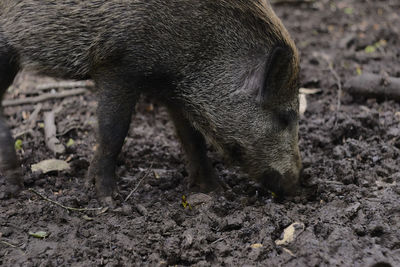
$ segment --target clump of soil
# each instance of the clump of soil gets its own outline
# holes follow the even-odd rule
[[[302,57],[302,87],[323,89],[322,93],[308,97],[308,109],[300,123],[300,142],[307,188],[301,196],[281,201],[276,199],[235,169],[225,166],[219,156],[210,149],[210,155],[219,175],[231,188],[225,192],[203,195],[187,191],[187,173],[184,166],[185,161],[171,123],[163,107],[148,108],[146,102],[139,107],[119,161],[117,209],[81,212],[72,212],[55,205],[26,190],[17,198],[0,201],[0,266],[47,266],[138,265],[185,265],[208,266],[212,265],[311,266],[400,266],[400,104],[390,101],[380,101],[343,94],[339,111],[337,80],[328,66],[332,64],[342,83],[361,72],[385,73],[393,77],[400,77],[400,27],[399,5],[396,0],[374,1],[353,0],[337,1],[322,0],[313,2],[301,1],[275,5],[275,9],[295,39]],[[23,133],[24,126],[36,105],[28,105],[6,108],[5,112],[13,132],[23,143],[18,152],[23,165],[25,186],[33,189],[53,200],[71,207],[100,207],[93,189],[84,189],[84,179],[95,144],[94,132],[96,103],[93,93],[83,95],[44,103],[42,110],[50,110],[62,105],[56,120],[61,143],[74,142],[59,159],[67,160],[71,165],[70,171],[39,174],[31,172],[30,165],[55,156],[45,147],[43,130],[38,122],[33,132]],[[49,80],[22,73],[7,98],[29,91],[35,85]],[[286,229],[295,222],[305,227],[296,230],[292,241],[283,245],[276,244]],[[49,236],[44,239],[32,237],[29,232],[45,231]],[[182,195],[186,195],[186,202],[182,202]]]

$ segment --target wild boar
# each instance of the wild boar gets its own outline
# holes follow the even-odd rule
[[[0,93],[4,94],[21,68],[56,77],[76,79],[93,79],[98,89],[98,148],[91,163],[88,174],[89,181],[94,179],[99,197],[109,202],[116,186],[115,171],[116,160],[127,134],[135,104],[141,94],[146,94],[165,104],[170,113],[187,157],[190,185],[204,191],[211,190],[218,186],[218,180],[206,153],[206,140],[253,177],[277,194],[294,193],[302,166],[298,145],[298,96],[299,58],[294,43],[282,23],[265,0],[200,0],[86,0],[0,0]],[[23,184],[10,132],[3,117],[0,117],[0,167],[7,180],[11,192],[16,192]]]

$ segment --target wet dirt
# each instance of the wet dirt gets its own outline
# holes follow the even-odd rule
[[[308,96],[308,108],[300,123],[300,144],[307,187],[314,189],[313,193],[305,189],[301,196],[281,201],[276,199],[234,168],[225,165],[220,156],[211,149],[209,153],[218,174],[230,187],[226,192],[203,195],[188,191],[184,157],[174,133],[173,126],[164,109],[155,105],[153,109],[145,100],[139,105],[118,163],[119,193],[116,209],[97,211],[71,212],[39,197],[29,190],[24,190],[19,197],[0,201],[0,266],[123,266],[138,265],[165,266],[169,265],[228,266],[400,266],[400,105],[390,100],[379,100],[350,96],[344,92],[338,109],[338,82],[329,66],[330,62],[339,76],[341,84],[361,72],[386,73],[390,76],[400,77],[400,27],[400,6],[397,0],[374,1],[362,0],[329,1],[323,0],[309,3],[302,1],[275,5],[275,9],[295,39],[301,55],[301,86],[308,88],[322,88],[322,93]],[[18,152],[24,172],[24,187],[33,189],[53,200],[71,207],[100,207],[93,189],[84,189],[84,179],[95,145],[95,97],[92,92],[79,96],[45,102],[33,131],[24,133],[35,104],[4,108],[14,135],[23,142]],[[63,107],[56,117],[57,128],[61,142],[67,144],[71,138],[74,142],[64,154],[56,157],[71,163],[71,170],[44,174],[32,173],[30,165],[54,157],[44,144],[44,133],[41,123],[43,112],[57,107]],[[22,97],[36,85],[51,80],[21,73],[6,98]],[[297,221],[292,242],[275,244],[276,240],[283,238],[284,230]],[[29,232],[45,231],[49,236],[43,239],[32,237]],[[182,198],[184,194],[191,208],[183,206]],[[0,192],[4,192],[4,185],[0,184]],[[131,193],[130,199],[123,201]]]

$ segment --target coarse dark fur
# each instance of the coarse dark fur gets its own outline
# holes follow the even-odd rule
[[[278,193],[292,192],[298,181],[301,164],[298,146],[298,53],[288,33],[267,2],[263,0],[93,0],[88,1],[68,0],[0,0],[0,92],[4,93],[19,69],[24,68],[52,76],[79,79],[93,78],[98,88],[99,145],[89,170],[89,178],[95,179],[98,193],[101,197],[110,197],[115,187],[115,163],[128,130],[134,105],[140,94],[147,94],[158,99],[168,107],[189,162],[190,184],[203,190],[215,188],[218,183],[206,153],[205,138],[256,179]],[[7,180],[14,186],[23,184],[18,174],[15,153],[12,148],[12,139],[2,117],[0,123],[0,165],[4,174],[11,173]]]

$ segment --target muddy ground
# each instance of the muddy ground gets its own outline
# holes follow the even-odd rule
[[[184,265],[207,266],[214,265],[237,266],[249,265],[268,266],[400,266],[400,104],[386,99],[367,99],[361,96],[342,95],[340,110],[337,104],[338,82],[327,64],[331,62],[342,83],[361,72],[386,73],[390,76],[400,77],[400,7],[398,0],[355,0],[333,1],[324,0],[312,2],[276,4],[275,9],[295,39],[301,54],[301,87],[322,89],[322,93],[308,96],[308,108],[300,123],[300,143],[308,186],[315,186],[315,193],[303,195],[289,200],[279,201],[250,181],[236,169],[225,165],[219,155],[211,149],[210,154],[219,176],[232,188],[226,192],[193,198],[194,193],[187,191],[187,173],[184,166],[185,161],[171,123],[164,109],[155,105],[153,109],[145,102],[139,106],[118,164],[119,188],[118,208],[100,212],[70,212],[39,197],[26,189],[17,199],[3,199],[0,203],[0,266],[53,266]],[[89,190],[84,189],[84,179],[94,147],[95,97],[91,92],[83,95],[44,103],[33,131],[24,133],[29,122],[29,117],[37,105],[26,105],[6,108],[5,113],[15,136],[23,142],[18,152],[23,165],[25,186],[35,190],[53,200],[71,207],[99,207],[93,188]],[[56,118],[59,137],[62,143],[74,142],[60,158],[71,163],[71,170],[46,174],[31,173],[30,165],[54,157],[44,144],[44,133],[41,123],[43,111],[62,107]],[[18,77],[7,98],[21,98],[39,83],[46,83],[50,80],[25,73]],[[299,221],[294,241],[285,245],[276,245],[275,240],[280,239],[284,229]],[[49,236],[44,239],[32,237],[29,232],[45,231]],[[183,208],[182,195],[188,196],[192,209]],[[124,199],[133,191],[131,196],[125,203]]]

